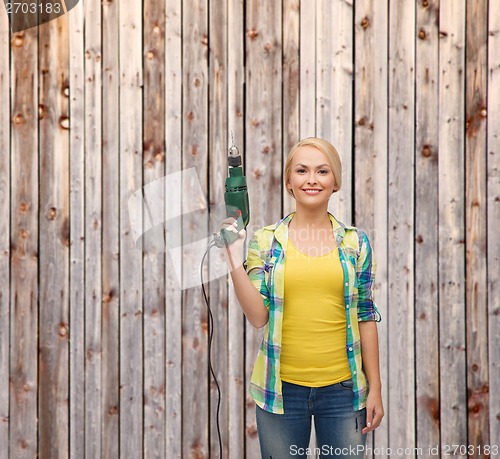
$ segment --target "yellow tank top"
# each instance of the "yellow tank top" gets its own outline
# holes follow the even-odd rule
[[[346,350],[346,321],[343,290],[343,273],[337,248],[325,256],[312,257],[302,254],[289,239],[286,255],[284,283],[284,302],[282,336],[282,347],[280,359],[280,378],[286,382],[313,387],[320,387],[351,379]]]

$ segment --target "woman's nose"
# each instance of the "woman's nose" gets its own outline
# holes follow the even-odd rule
[[[308,179],[308,183],[314,184],[315,182],[316,184],[316,177],[314,173],[310,173]]]

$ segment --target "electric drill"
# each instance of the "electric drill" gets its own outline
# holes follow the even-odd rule
[[[250,216],[248,196],[246,180],[243,174],[242,159],[239,151],[233,141],[231,146],[228,151],[228,176],[225,182],[225,192],[224,196],[227,216],[235,218],[238,224],[237,229],[239,231],[247,226],[249,222]],[[220,235],[214,234],[217,247],[222,247],[229,245],[239,237],[237,233],[222,229]]]

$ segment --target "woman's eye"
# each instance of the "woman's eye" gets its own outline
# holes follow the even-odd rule
[[[300,169],[295,172],[300,173],[302,173],[306,171],[304,169]]]
[[[328,171],[326,170],[320,170],[320,172],[319,170],[320,174],[324,175],[328,173]]]

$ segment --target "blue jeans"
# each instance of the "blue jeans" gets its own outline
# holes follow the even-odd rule
[[[362,430],[366,425],[366,408],[359,411],[353,411],[353,401],[352,380],[342,382],[324,387],[314,388],[297,385],[285,382],[282,383],[284,406],[284,414],[274,414],[257,407],[256,412],[257,425],[262,459],[307,458],[311,429],[311,420],[314,415],[317,444],[316,449],[310,453],[319,453],[321,458],[348,458],[364,457],[365,449],[366,434],[362,434]]]

